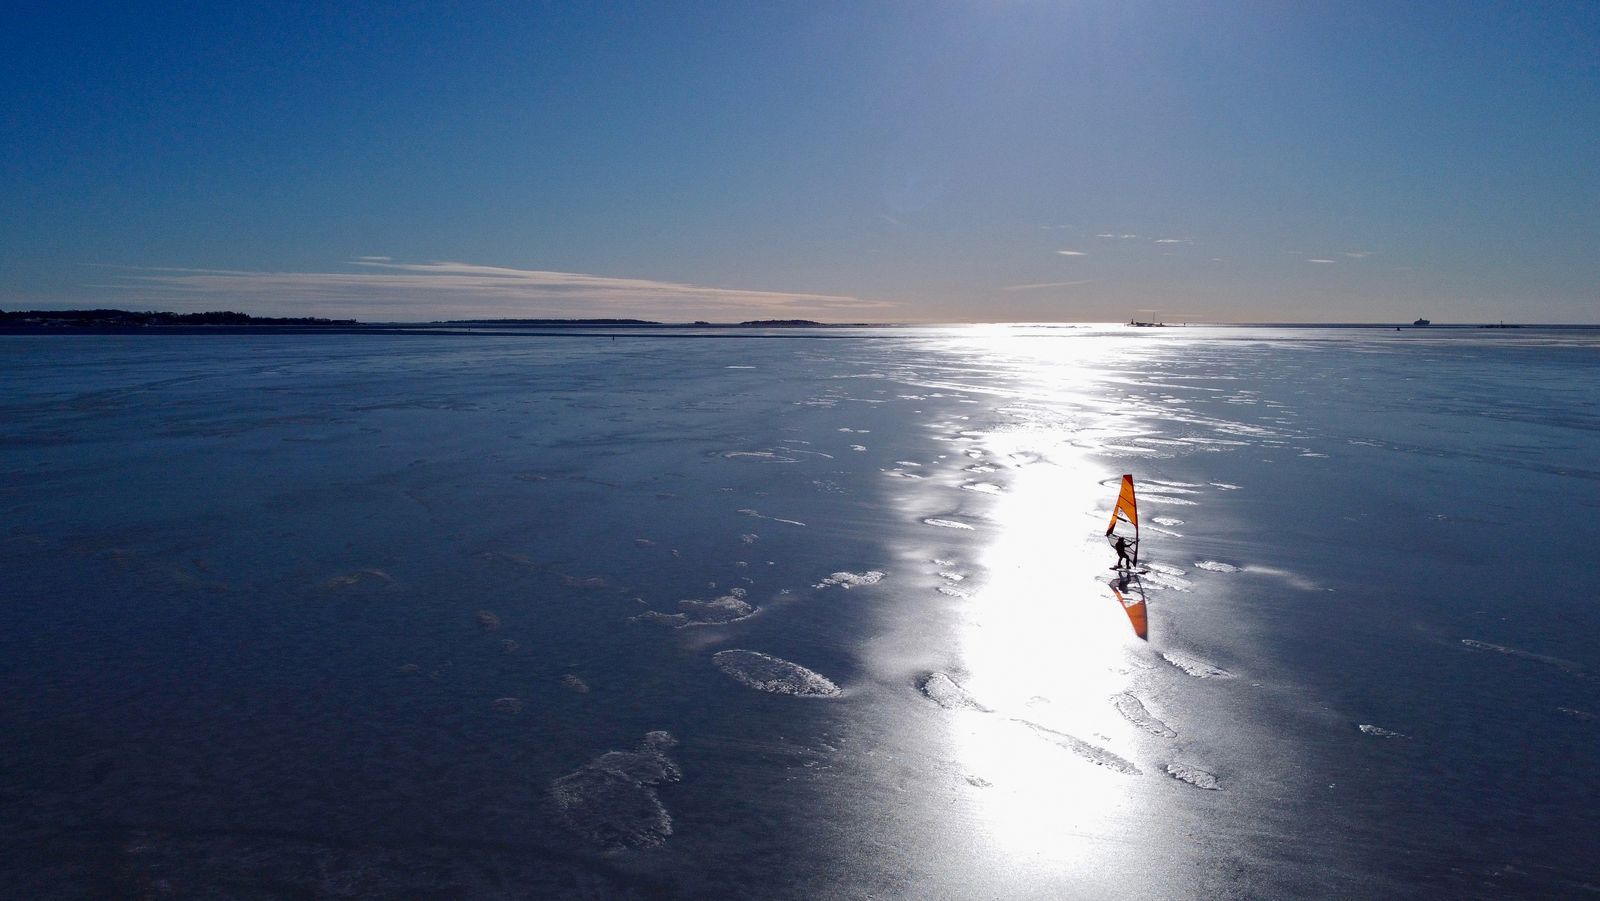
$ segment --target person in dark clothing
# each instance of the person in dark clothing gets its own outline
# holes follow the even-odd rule
[[[1113,547],[1118,556],[1116,568],[1121,569],[1128,569],[1132,568],[1133,562],[1129,555],[1128,551],[1129,545],[1125,537],[1121,536],[1117,536],[1113,543]]]

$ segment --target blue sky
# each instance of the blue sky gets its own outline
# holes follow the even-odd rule
[[[672,321],[802,317],[838,321],[1100,321],[1152,316],[1172,321],[1600,321],[1600,3],[967,3],[349,4],[36,5],[13,12],[0,39],[0,308],[105,306],[406,320],[492,316],[634,316]]]

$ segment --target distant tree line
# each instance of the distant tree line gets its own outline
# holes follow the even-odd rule
[[[448,320],[444,324],[451,325],[533,326],[658,326],[663,323],[648,320],[620,318],[502,318],[492,319]]]
[[[196,313],[180,313],[149,311],[140,312],[112,309],[62,310],[0,311],[0,322],[52,325],[89,326],[212,325],[356,325],[357,320],[335,320],[313,317],[256,317],[234,311],[216,311]]]

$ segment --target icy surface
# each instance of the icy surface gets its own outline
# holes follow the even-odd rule
[[[622,333],[204,334],[0,336],[0,844],[0,881],[8,897],[1097,897],[1581,897],[1594,886],[1591,814],[1600,807],[1599,574],[1593,566],[1600,431],[1600,332],[1556,331],[1038,327],[1009,329],[639,330]],[[1140,487],[1149,642],[1131,636],[1103,533],[1115,485],[1130,471]]]

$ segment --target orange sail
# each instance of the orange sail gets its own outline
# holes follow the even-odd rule
[[[1112,534],[1120,517],[1135,527],[1137,535],[1138,521],[1137,507],[1132,474],[1124,474],[1119,495],[1107,531],[1108,535]]]
[[[1137,565],[1139,545],[1139,525],[1136,500],[1132,474],[1123,474],[1121,486],[1106,533],[1107,540],[1119,548],[1119,562],[1121,549],[1129,550],[1133,566]],[[1131,540],[1127,533],[1117,534],[1119,521],[1125,522],[1132,526]]]

